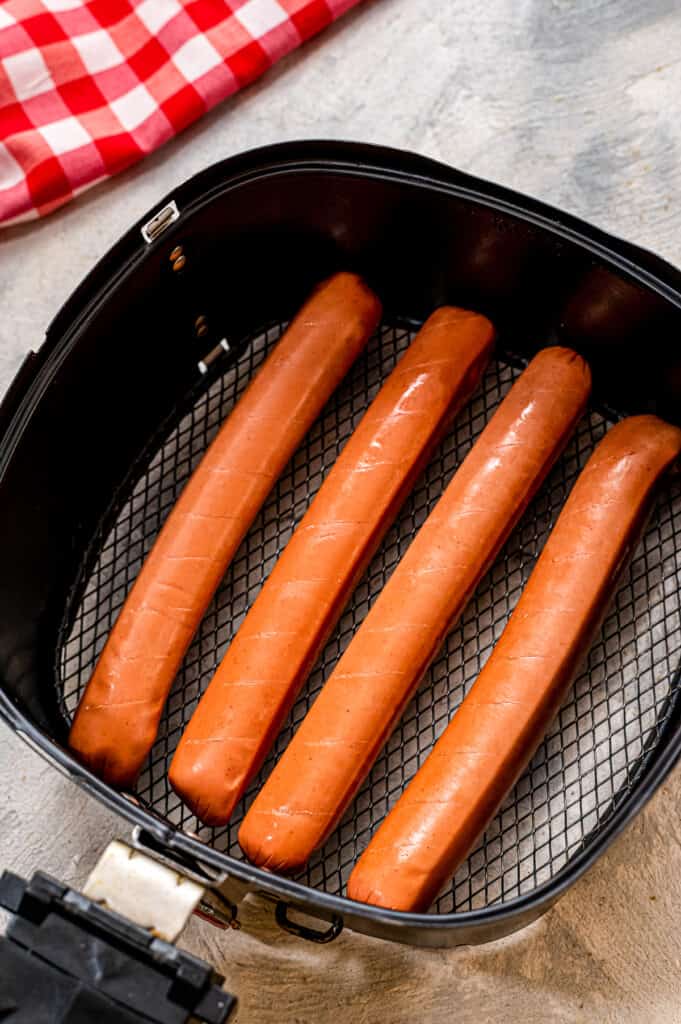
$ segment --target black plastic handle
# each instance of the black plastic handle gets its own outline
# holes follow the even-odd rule
[[[320,931],[291,920],[288,915],[289,909],[299,909],[301,913],[309,913],[302,908],[291,907],[285,901],[278,901],[275,910],[275,919],[280,928],[288,933],[315,943],[322,944],[328,943],[336,939],[340,934],[343,928],[343,919],[338,915],[333,915],[332,922],[326,931]]]

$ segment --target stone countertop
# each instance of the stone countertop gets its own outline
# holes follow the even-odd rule
[[[555,204],[681,264],[681,9],[675,0],[506,0],[371,0],[136,168],[99,187],[42,222],[0,232],[0,389],[5,390],[26,352],[39,344],[49,321],[76,284],[125,229],[177,183],[219,159],[254,146],[294,138],[345,138],[410,148]],[[598,865],[543,920],[511,938],[480,948],[428,951],[396,946],[347,933],[329,947],[315,947],[277,931],[268,905],[246,904],[243,931],[222,933],[194,920],[181,944],[212,961],[241,1000],[238,1022],[320,1024],[337,1020],[407,1022],[609,1022],[624,1024],[681,1023],[681,776],[677,773]],[[3,730],[0,751],[0,865],[28,875],[40,867],[78,887],[108,839],[126,832],[124,824],[53,771],[15,737]]]

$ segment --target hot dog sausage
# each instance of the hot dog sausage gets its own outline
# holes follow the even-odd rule
[[[455,475],[375,603],[244,820],[238,837],[246,855],[260,866],[289,871],[299,868],[330,833],[365,777],[447,633],[566,442],[584,408],[590,389],[590,372],[582,359],[569,349],[548,348],[535,357],[508,394]]]
[[[108,782],[119,787],[132,785],[155,738],[162,709],[175,676],[202,617],[231,560],[271,488],[323,406],[369,338],[380,319],[380,302],[357,276],[343,272],[324,282],[309,298],[232,411],[179,498],[149,554],[117,620],[77,710],[68,743],[79,759]]]
[[[168,773],[172,786],[203,822],[216,825],[225,823],[273,742],[292,703],[367,562],[453,415],[467,401],[489,359],[494,331],[486,317],[445,306],[430,317],[371,404],[284,551],[241,626],[184,733]]]
[[[560,706],[566,690],[586,652],[642,528],[656,482],[681,452],[681,431],[650,415],[627,419],[612,428],[593,453],[575,485],[544,548],[512,616],[479,677],[430,754],[361,856],[348,883],[348,895],[353,899],[404,911],[425,911],[483,831],[530,758]]]

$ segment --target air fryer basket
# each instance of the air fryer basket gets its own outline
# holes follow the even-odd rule
[[[581,674],[527,771],[470,858],[427,916],[387,912],[353,903],[342,896],[348,873],[378,823],[423,760],[491,652],[582,464],[611,421],[626,413],[650,409],[679,422],[681,282],[679,273],[660,260],[533,202],[408,154],[349,144],[305,143],[268,148],[216,166],[172,194],[180,214],[149,244],[137,225],[94,270],[59,314],[38,354],[29,358],[3,405],[0,475],[0,659],[2,712],[11,724],[67,773],[144,830],[159,850],[224,873],[247,886],[371,934],[433,946],[486,940],[519,927],[546,909],[604,848],[659,783],[679,755],[681,484],[674,478],[661,490],[651,521]],[[591,361],[595,380],[594,402],[566,451],[482,584],[336,833],[297,879],[267,875],[244,862],[236,840],[237,827],[260,782],[255,780],[228,829],[201,827],[167,785],[167,767],[183,727],[244,614],[354,426],[424,315],[444,300],[470,306],[489,314],[500,329],[497,354],[473,400],[457,419],[373,560],[261,771],[263,780],[451,475],[532,352],[555,340],[573,345]],[[126,594],[169,509],[211,439],[311,284],[340,267],[359,270],[384,299],[385,317],[379,330],[289,465],[232,564],[177,678],[156,744],[134,794],[117,794],[74,763],[64,745],[71,715]]]

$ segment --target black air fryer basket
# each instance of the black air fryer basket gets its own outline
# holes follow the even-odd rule
[[[176,190],[119,242],[82,283],[53,322],[40,349],[30,354],[1,406],[0,443],[0,712],[13,729],[65,774],[136,826],[136,842],[237,904],[247,890],[271,897],[281,926],[320,941],[333,937],[343,925],[368,934],[432,947],[486,941],[519,928],[546,910],[596,859],[654,791],[679,757],[681,486],[673,478],[661,490],[652,519],[586,665],[531,764],[470,858],[428,915],[390,912],[349,901],[343,894],[349,870],[380,820],[429,751],[497,640],[580,468],[611,421],[626,413],[653,411],[681,423],[681,274],[663,261],[555,210],[417,156],[363,145],[306,142],[261,149],[216,165]],[[256,780],[228,829],[201,827],[169,788],[166,770],[182,729],[250,603],[372,396],[424,317],[445,301],[480,310],[493,320],[500,334],[496,356],[471,404],[461,413],[369,567],[286,724],[259,780],[265,777],[454,470],[526,361],[537,349],[557,342],[573,346],[589,360],[594,374],[594,401],[565,453],[480,587],[335,835],[298,878],[286,879],[251,867],[235,842],[238,825],[259,784]],[[239,551],[177,677],[156,744],[134,793],[117,793],[76,763],[65,746],[70,719],[121,604],[165,517],[206,447],[287,321],[317,281],[340,268],[360,272],[385,304],[382,326],[291,462]],[[319,919],[319,930],[297,923],[296,908]]]

